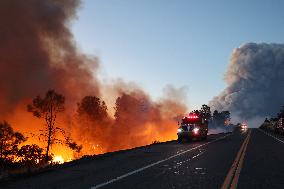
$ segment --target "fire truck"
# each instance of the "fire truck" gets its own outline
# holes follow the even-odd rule
[[[197,139],[204,140],[207,138],[208,128],[208,120],[200,115],[194,113],[190,113],[188,116],[184,117],[179,125],[179,127],[177,131],[178,138],[178,142],[180,143],[185,139],[191,140],[189,139]]]

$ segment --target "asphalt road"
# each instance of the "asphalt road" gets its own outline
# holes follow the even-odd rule
[[[48,170],[36,175],[15,179],[8,182],[0,183],[0,188],[30,188],[38,188],[42,189],[47,188],[110,188],[144,188],[148,189],[155,188],[248,188],[284,188],[284,137],[276,135],[267,134],[259,129],[250,129],[245,132],[237,132],[225,134],[210,135],[206,141],[196,141],[180,144],[174,141],[131,150],[103,155],[96,158],[89,158]]]

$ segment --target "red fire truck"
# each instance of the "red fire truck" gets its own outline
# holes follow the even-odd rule
[[[205,118],[199,115],[194,113],[190,113],[188,116],[183,118],[179,127],[177,131],[178,138],[178,142],[182,142],[185,139],[199,139],[204,140],[207,138],[208,128],[208,120]]]

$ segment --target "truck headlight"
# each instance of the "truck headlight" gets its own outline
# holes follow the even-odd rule
[[[199,130],[199,128],[194,128],[193,130],[194,134],[198,134]]]
[[[178,134],[179,133],[183,131],[180,127],[179,129],[177,129]]]

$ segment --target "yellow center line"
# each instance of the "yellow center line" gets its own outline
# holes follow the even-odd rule
[[[235,189],[237,186],[238,181],[242,166],[244,159],[245,154],[247,147],[250,138],[251,130],[249,130],[248,134],[241,147],[238,152],[236,157],[225,179],[221,188],[222,189]]]

